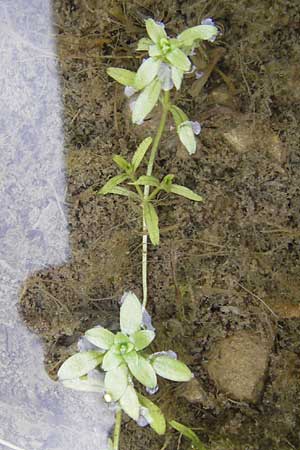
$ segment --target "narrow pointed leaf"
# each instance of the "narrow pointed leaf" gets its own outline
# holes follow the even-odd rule
[[[131,167],[130,163],[123,158],[123,157],[119,155],[115,155],[113,156],[113,160],[122,170],[126,171],[130,171]]]
[[[121,187],[117,186],[113,188],[111,188],[109,193],[118,195],[128,197],[134,200],[140,201],[141,200],[139,196],[136,193],[126,189],[126,188]]]
[[[104,356],[102,364],[102,369],[105,371],[109,371],[118,367],[122,363],[123,359],[120,355],[116,354],[113,350],[108,350]]]
[[[137,359],[127,359],[125,358],[128,365],[130,371],[135,378],[142,384],[147,387],[152,389],[157,386],[157,378],[154,370],[150,362],[138,354],[137,355]]]
[[[173,65],[184,72],[189,71],[191,67],[191,62],[184,52],[178,48],[176,48],[166,55],[167,60]]]
[[[134,344],[136,350],[138,351],[142,350],[151,344],[155,337],[155,333],[153,331],[149,330],[141,330],[134,333],[131,337],[132,341]]]
[[[136,151],[133,156],[131,163],[132,166],[134,171],[136,171],[141,163],[146,153],[152,142],[152,138],[150,137],[145,138],[138,147]]]
[[[185,112],[180,108],[175,105],[172,105],[170,109],[173,116],[173,117],[176,127],[178,127],[184,122],[189,121],[189,119]]]
[[[152,365],[156,373],[162,377],[169,380],[181,382],[188,381],[193,378],[193,375],[189,368],[182,362],[175,359],[164,356],[158,356],[152,359]]]
[[[183,77],[183,71],[176,67],[172,66],[171,69],[171,74],[172,80],[177,90],[179,90],[180,89]]]
[[[151,202],[146,202],[144,205],[144,215],[147,228],[150,238],[151,241],[154,246],[157,246],[159,243],[159,233],[158,216],[156,211],[154,207]]]
[[[118,401],[124,393],[127,388],[128,384],[128,369],[124,364],[116,368],[107,372],[105,376],[104,383],[107,393],[111,395],[111,396],[114,401]]]
[[[161,90],[161,83],[159,79],[154,79],[139,95],[133,109],[132,117],[133,123],[138,123],[144,120],[146,116],[150,113],[158,101]]]
[[[113,345],[114,341],[114,334],[108,330],[102,327],[96,327],[86,331],[85,336],[89,342],[90,342],[98,347],[103,349],[106,350],[110,348]]]
[[[194,154],[196,151],[196,140],[193,129],[190,123],[188,122],[183,122],[177,129],[178,135],[180,140],[187,150],[190,155]]]
[[[152,41],[148,38],[141,38],[138,42],[137,51],[148,51],[150,46],[152,45]]]
[[[142,307],[140,302],[134,293],[128,292],[124,300],[120,310],[120,327],[122,332],[128,335],[132,334],[139,330],[140,330],[142,322]]]
[[[109,194],[107,193],[112,193],[112,189],[114,188],[123,182],[127,179],[128,179],[128,175],[126,174],[121,174],[113,177],[103,186],[99,192],[99,194],[104,195]]]
[[[168,423],[173,427],[171,428],[173,428],[184,436],[191,441],[192,445],[195,450],[207,450],[193,430],[192,430],[188,427],[174,420],[173,420]]]
[[[159,181],[156,177],[152,176],[142,176],[138,178],[138,180],[133,184],[138,185],[143,185],[143,186],[147,185],[156,187],[159,186],[160,182]]]
[[[134,87],[136,73],[128,70],[127,69],[117,68],[108,68],[107,71],[108,75],[121,84],[126,86],[130,86]]]
[[[203,199],[202,197],[191,190],[189,188],[175,184],[172,184],[170,187],[170,192],[184,197],[191,200],[196,201],[203,201]]]
[[[96,351],[88,351],[84,352],[77,353],[69,358],[63,363],[58,372],[58,377],[62,380],[66,380],[75,379],[87,374],[90,371],[96,367],[101,363],[104,355]]]
[[[136,74],[135,81],[135,87],[138,91],[142,89],[149,84],[150,84],[157,74],[161,63],[159,60],[154,60],[154,59],[150,57],[143,62],[139,68]]]
[[[185,45],[192,45],[194,41],[199,39],[204,40],[208,40],[212,38],[218,34],[218,30],[215,26],[209,25],[200,25],[198,26],[192,27],[184,31],[180,34],[179,33],[178,39]]]
[[[167,38],[167,35],[163,25],[161,25],[157,23],[152,19],[148,19],[145,21],[147,32],[151,40],[156,43],[160,41],[163,38]]]
[[[149,415],[151,419],[150,424],[151,427],[157,434],[162,435],[165,433],[166,429],[166,422],[163,414],[159,407],[156,405],[151,401],[142,395],[138,393],[138,398],[140,403],[143,407],[147,408]]]
[[[139,417],[139,412],[140,406],[137,394],[133,386],[132,385],[128,385],[128,386],[124,393],[120,399],[120,405],[124,412],[130,417],[134,420],[137,421]]]

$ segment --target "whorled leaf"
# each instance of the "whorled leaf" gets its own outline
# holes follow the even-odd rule
[[[152,359],[151,362],[153,368],[158,375],[171,381],[184,382],[188,381],[193,378],[193,375],[189,368],[182,362],[175,359],[164,356],[157,356]]]
[[[102,369],[105,371],[109,371],[117,367],[123,362],[123,358],[119,355],[117,354],[111,349],[105,353],[102,364]]]
[[[177,90],[180,90],[182,81],[183,79],[183,71],[176,67],[172,66],[171,69],[171,74],[172,80]]]
[[[104,186],[103,186],[99,192],[99,194],[104,195],[109,194],[107,193],[112,193],[112,190],[116,187],[123,182],[128,179],[128,175],[126,174],[120,174],[118,175],[117,175],[108,180]]]
[[[126,69],[118,68],[108,68],[107,71],[108,75],[121,84],[125,86],[130,86],[134,87],[136,73]]]
[[[138,398],[140,403],[143,407],[147,408],[150,419],[149,423],[151,427],[157,434],[162,435],[165,433],[166,429],[166,423],[165,418],[160,408],[151,401],[142,395],[138,393]]]
[[[159,222],[157,213],[152,203],[150,202],[145,202],[144,205],[144,215],[146,224],[150,239],[153,245],[156,246],[159,244],[160,235],[159,230]]]
[[[180,70],[184,72],[189,71],[191,67],[191,62],[184,52],[178,48],[176,48],[166,55],[166,58],[170,64],[174,66]]]
[[[142,350],[151,344],[155,337],[155,333],[153,331],[149,330],[141,330],[134,333],[131,337],[131,339],[134,345],[136,350],[138,351]]]
[[[158,101],[161,90],[161,82],[156,78],[147,86],[142,90],[135,103],[133,109],[132,115],[132,119],[133,123],[139,123],[144,120],[146,116],[150,113]]]
[[[157,378],[154,370],[150,362],[143,357],[137,354],[137,358],[133,358],[127,359],[129,358],[124,357],[131,373],[140,383],[147,387],[152,389],[156,387],[157,383]]]
[[[158,43],[162,38],[167,38],[167,35],[164,26],[155,22],[153,19],[150,18],[145,21],[147,33],[150,38],[154,43]]]
[[[177,195],[182,196],[188,199],[199,202],[204,200],[203,199],[200,195],[199,195],[188,188],[180,185],[174,184],[173,183],[170,187],[169,192],[173,193]]]
[[[126,295],[120,310],[120,327],[122,332],[128,335],[132,334],[139,330],[140,330],[142,322],[142,306],[140,302],[134,293],[128,292]]]
[[[196,141],[194,133],[192,126],[189,122],[182,122],[177,128],[177,132],[180,140],[187,150],[190,155],[194,154],[196,151]]]
[[[148,51],[150,46],[154,43],[148,38],[141,38],[138,42],[138,44],[136,50],[139,51]]]
[[[104,388],[104,381],[99,380],[87,377],[83,377],[79,378],[70,380],[63,380],[62,382],[65,387],[75,390],[89,392],[94,392],[99,393],[103,392]]]
[[[87,340],[98,347],[103,349],[106,350],[110,348],[113,345],[115,336],[112,332],[102,327],[96,327],[86,331],[85,336]]]
[[[138,180],[133,184],[137,185],[141,185],[145,186],[145,185],[157,187],[160,183],[158,179],[156,177],[152,176],[143,175],[138,178]]]
[[[188,46],[193,44],[196,40],[200,39],[201,40],[209,40],[218,34],[218,30],[215,26],[209,25],[200,25],[193,27],[189,28],[178,35],[178,40],[182,42],[183,44]]]
[[[58,372],[58,376],[60,380],[68,380],[75,379],[87,374],[90,371],[96,367],[102,362],[103,358],[103,354],[99,352],[95,351],[89,351],[77,353],[69,358],[63,363]]]
[[[118,401],[124,393],[127,388],[128,384],[128,370],[125,364],[123,364],[118,367],[114,369],[107,372],[105,376],[104,382],[105,388],[107,392],[111,396],[113,401]]]
[[[184,122],[189,121],[189,119],[185,112],[182,109],[175,105],[172,105],[170,109],[171,112],[175,123],[176,127],[178,127]]]
[[[146,86],[151,83],[152,80],[154,79],[158,72],[161,62],[150,57],[143,62],[139,68],[136,74],[135,81],[135,87],[138,91],[142,89]]]
[[[152,142],[152,138],[150,137],[148,137],[144,139],[138,147],[134,154],[132,158],[131,164],[133,168],[134,171],[136,171],[140,165],[148,149]]]
[[[130,383],[124,393],[120,399],[120,405],[124,412],[130,417],[134,420],[137,421],[139,417],[139,414],[140,406],[137,394],[134,388]]]

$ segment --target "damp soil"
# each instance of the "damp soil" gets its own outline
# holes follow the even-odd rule
[[[299,57],[300,5],[297,0],[154,1],[54,0],[53,15],[56,26],[58,59],[64,108],[66,173],[68,189],[66,203],[71,251],[69,262],[60,267],[47,268],[35,274],[25,283],[20,300],[20,311],[28,327],[43,338],[45,353],[45,367],[54,380],[60,363],[75,350],[78,337],[89,327],[100,324],[113,330],[118,328],[118,302],[123,292],[129,289],[141,297],[141,221],[138,209],[124,198],[96,195],[99,189],[109,177],[117,173],[111,159],[115,152],[130,157],[140,140],[155,132],[159,111],[138,127],[131,126],[127,102],[120,87],[106,76],[106,68],[112,65],[136,70],[141,59],[134,51],[136,41],[144,35],[143,20],[148,17],[164,21],[170,34],[199,23],[203,17],[214,17],[222,31],[217,41],[205,47],[206,60],[198,53],[193,62],[205,75],[197,81],[192,73],[186,80],[184,90],[175,96],[176,103],[185,109],[191,119],[201,121],[202,129],[196,154],[189,158],[179,143],[169,122],[163,138],[155,167],[157,176],[174,173],[177,181],[202,194],[205,200],[201,205],[180,198],[161,197],[158,206],[161,230],[161,245],[157,248],[149,247],[149,310],[158,333],[154,349],[175,350],[194,372],[196,378],[190,386],[162,382],[158,393],[153,397],[167,415],[195,429],[208,450],[284,450],[300,448],[300,317],[299,244],[300,156],[299,143],[300,98]],[[124,419],[120,448],[133,450],[188,449],[190,444],[170,430],[163,438]],[[226,384],[217,367],[235,371],[236,383]],[[235,347],[224,355],[221,349],[226,339],[238,339],[240,351]],[[259,359],[259,373],[247,369],[252,357],[254,365]]]

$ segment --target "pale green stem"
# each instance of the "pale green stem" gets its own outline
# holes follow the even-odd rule
[[[166,90],[164,94],[163,105],[163,109],[161,118],[157,132],[153,143],[149,160],[147,168],[147,176],[151,176],[155,159],[160,141],[165,127],[168,113],[169,109],[169,104],[170,92]],[[147,274],[147,261],[148,232],[145,220],[144,209],[143,210],[143,229],[142,252],[142,271],[143,293],[143,307],[146,308],[147,302],[148,293]],[[144,201],[148,199],[150,189],[150,185],[146,185],[144,189]]]
[[[121,429],[122,415],[122,411],[123,410],[119,409],[116,414],[114,431],[113,440],[113,450],[119,450],[119,442]]]

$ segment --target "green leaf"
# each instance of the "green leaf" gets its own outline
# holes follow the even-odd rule
[[[89,351],[77,353],[69,358],[63,363],[58,372],[58,376],[60,380],[68,380],[78,378],[86,374],[90,371],[96,367],[101,363],[103,358],[103,354],[99,352],[95,351]]]
[[[189,121],[189,119],[185,112],[180,108],[174,105],[172,105],[170,109],[173,116],[174,121],[176,126],[177,127],[183,123],[184,122]]]
[[[117,367],[122,363],[123,359],[120,355],[116,354],[112,349],[105,353],[102,364],[102,369],[105,371],[109,371],[116,368]]]
[[[117,68],[108,68],[107,71],[108,75],[121,84],[126,86],[130,86],[134,87],[136,73],[128,70],[127,69]]]
[[[152,244],[155,246],[159,244],[159,231],[158,216],[156,211],[152,203],[148,202],[144,202],[144,215],[147,228]]]
[[[167,192],[171,192],[171,188],[173,181],[173,180],[175,176],[172,174],[167,174],[163,179],[161,184],[161,188],[165,190]]]
[[[107,393],[111,395],[111,396],[114,401],[118,401],[124,393],[127,388],[128,384],[128,368],[124,364],[116,368],[107,372],[105,376],[104,383]]]
[[[83,379],[81,378],[77,378],[79,379],[69,380],[63,380],[62,382],[65,387],[76,390],[80,391],[91,392],[96,392],[98,393],[103,391],[104,389],[104,382],[97,380],[87,378]]]
[[[120,310],[120,327],[122,332],[128,335],[132,334],[139,330],[140,330],[142,322],[142,307],[140,302],[134,293],[128,292],[126,295]]]
[[[152,41],[150,39],[146,38],[142,38],[138,41],[138,45],[136,49],[138,51],[148,51],[150,46],[152,45]]]
[[[158,179],[156,177],[152,176],[140,176],[136,182],[133,184],[138,185],[143,185],[143,186],[147,185],[156,187],[160,185],[160,183]]]
[[[120,332],[119,332],[115,334],[114,344],[118,344],[129,343],[130,341],[129,337],[126,335]]]
[[[207,450],[193,430],[192,430],[188,427],[174,420],[173,420],[168,423],[175,429],[175,430],[179,432],[188,439],[190,440],[193,446],[196,450]]]
[[[112,447],[114,447],[112,439],[108,439],[108,446],[107,450],[114,450],[114,448]]]
[[[170,358],[167,356],[155,356],[151,362],[154,369],[157,374],[164,378],[174,381],[183,382],[188,381],[193,378],[193,375],[189,368],[182,362],[175,359]]]
[[[138,70],[135,79],[135,87],[138,91],[142,89],[146,86],[151,83],[151,82],[156,76],[158,72],[161,62],[150,57],[150,58],[146,59],[141,65]]]
[[[154,43],[158,43],[162,38],[167,38],[167,35],[165,31],[164,26],[157,24],[154,20],[150,18],[145,21],[147,31],[148,35],[150,38]]]
[[[154,332],[150,330],[141,330],[134,333],[131,337],[131,339],[137,351],[143,350],[145,348],[150,345],[150,343],[154,340],[155,336]]]
[[[113,158],[113,160],[118,166],[120,168],[126,172],[130,172],[131,168],[131,164],[122,157],[123,156],[118,155],[114,155]]]
[[[112,190],[117,186],[123,182],[127,179],[128,179],[128,175],[126,174],[121,174],[113,177],[103,186],[99,192],[99,194],[104,195],[108,194],[109,193],[113,193]]]
[[[142,395],[138,393],[138,398],[140,403],[143,407],[147,408],[150,418],[150,425],[151,427],[157,434],[162,435],[165,433],[166,429],[166,422],[163,414],[158,406],[156,405],[151,401]]]
[[[147,387],[152,389],[156,387],[157,383],[157,378],[154,370],[150,362],[138,354],[137,353],[137,358],[127,358],[127,355],[124,356],[124,360],[125,359],[130,371],[135,378],[142,384]]]
[[[180,89],[183,78],[183,71],[176,67],[172,66],[171,69],[171,74],[172,80],[177,90],[179,90]]]
[[[143,90],[138,97],[133,109],[132,117],[133,123],[138,123],[144,120],[146,116],[150,113],[158,101],[161,90],[161,84],[160,80],[156,78]]]
[[[136,193],[126,189],[122,187],[117,186],[113,188],[112,188],[109,193],[123,196],[128,197],[134,200],[140,201],[141,200],[139,196]]]
[[[196,201],[203,201],[203,198],[199,195],[194,192],[188,188],[176,184],[172,184],[170,187],[170,191],[169,192],[179,195],[191,200]]]
[[[137,421],[139,417],[139,412],[140,406],[137,394],[133,386],[129,384],[126,390],[120,399],[120,405],[126,414],[134,420]]]
[[[85,336],[86,337],[88,341],[102,349],[106,350],[108,349],[113,345],[115,336],[112,332],[102,327],[97,327],[86,331]]]
[[[191,45],[195,42],[194,41],[199,39],[204,40],[208,40],[217,35],[218,34],[218,30],[215,26],[209,25],[198,25],[200,26],[191,27],[179,34],[177,39],[181,41],[184,45]]]
[[[133,156],[131,163],[132,166],[134,171],[136,171],[141,163],[148,149],[152,143],[152,138],[150,137],[145,138],[138,147]]]
[[[178,126],[177,131],[180,140],[187,150],[190,155],[194,154],[196,150],[196,141],[193,129],[190,123],[188,122],[183,122]]]
[[[149,55],[150,57],[154,57],[161,56],[161,51],[158,45],[154,44],[149,47]]]
[[[166,55],[166,58],[170,64],[176,67],[182,71],[185,72],[190,70],[191,66],[191,62],[184,52],[178,48],[176,48]]]

